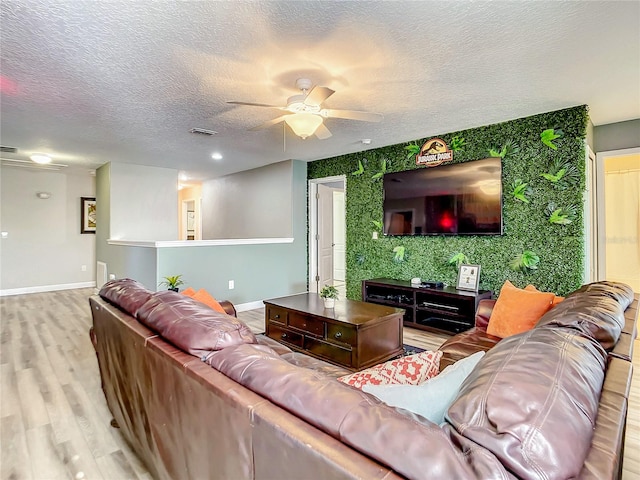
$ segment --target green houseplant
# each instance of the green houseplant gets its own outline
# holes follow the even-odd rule
[[[335,301],[338,297],[338,291],[336,287],[331,285],[325,285],[320,291],[319,295],[324,301],[325,308],[333,308],[335,305]]]
[[[177,292],[179,291],[179,286],[184,284],[184,281],[181,279],[182,275],[177,275],[173,276],[165,276],[163,281],[158,286],[164,286],[166,285],[168,290],[171,290]]]

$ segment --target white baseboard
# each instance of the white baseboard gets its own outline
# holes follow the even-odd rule
[[[263,301],[254,301],[236,305],[234,305],[236,309],[237,312],[242,312],[255,309],[261,308],[265,307]]]
[[[257,301],[249,302],[236,305],[234,303],[234,306],[237,312],[242,312],[255,309],[263,308],[264,304],[262,300]],[[306,291],[302,292],[294,293],[286,295],[281,295],[283,296],[294,295],[298,294],[307,293]]]
[[[86,282],[63,284],[28,287],[0,290],[0,297],[24,294],[38,293],[54,291],[96,287],[96,281],[90,282]]]

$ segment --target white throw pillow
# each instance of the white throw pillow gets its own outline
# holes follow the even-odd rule
[[[484,355],[484,350],[473,354],[447,367],[438,375],[419,385],[363,385],[362,390],[375,396],[388,405],[401,408],[420,415],[436,424],[440,424],[444,422],[445,413],[456,398],[463,382]]]

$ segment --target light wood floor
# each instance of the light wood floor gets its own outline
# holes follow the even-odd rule
[[[93,292],[92,288],[5,297],[0,297],[0,480],[97,479],[113,480],[126,479],[151,479],[150,475],[123,439],[118,430],[108,426],[111,418],[101,389],[96,357],[88,336],[91,321],[88,298]],[[635,369],[629,408],[623,480],[640,479],[640,341],[636,340],[634,362]],[[404,328],[404,343],[427,349],[436,349],[447,337]],[[256,332],[264,332],[264,310],[258,309],[238,314]]]

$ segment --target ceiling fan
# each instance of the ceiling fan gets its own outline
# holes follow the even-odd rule
[[[263,107],[279,109],[288,113],[248,130],[253,131],[271,126],[284,121],[292,130],[295,134],[304,139],[314,134],[320,139],[330,138],[332,134],[322,121],[326,118],[338,118],[370,122],[381,122],[383,114],[349,110],[326,109],[321,107],[322,103],[330,97],[335,91],[327,87],[313,86],[311,80],[304,78],[296,79],[296,87],[301,90],[302,94],[295,95],[288,98],[286,106],[281,106],[256,103],[232,101],[226,102],[230,104]]]

